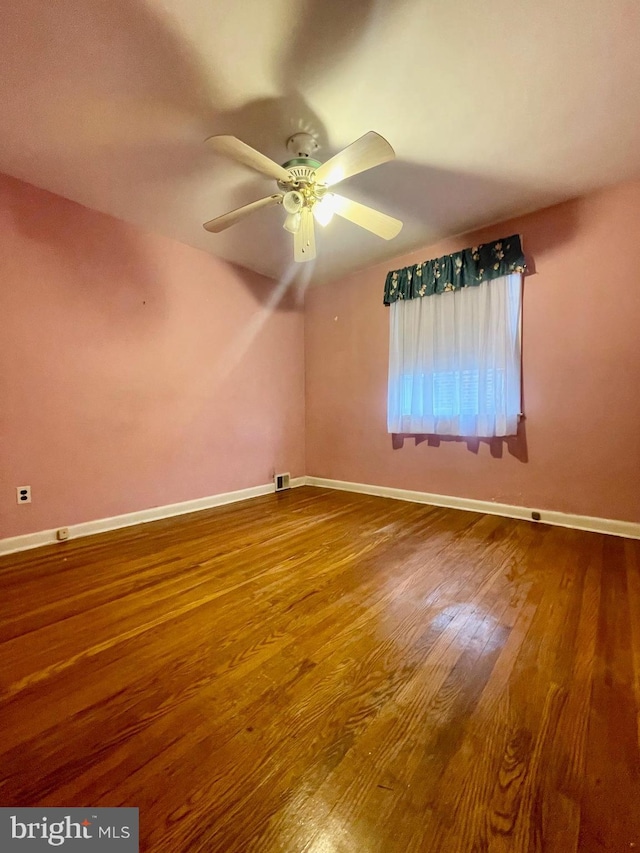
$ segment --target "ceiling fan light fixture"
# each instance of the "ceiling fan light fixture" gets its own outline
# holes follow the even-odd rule
[[[297,233],[300,228],[301,216],[299,211],[297,212],[288,214],[283,224],[283,228],[289,232],[293,234]]]
[[[208,142],[216,153],[226,156],[276,181],[279,191],[204,223],[204,228],[211,233],[218,233],[235,224],[262,207],[281,204],[286,214],[283,228],[293,234],[294,260],[301,263],[316,258],[315,223],[327,226],[335,214],[386,240],[396,237],[402,227],[402,222],[388,215],[327,190],[337,183],[395,158],[394,148],[379,134],[371,130],[322,164],[313,157],[318,145],[314,135],[301,132],[291,137],[287,144],[289,152],[293,157],[281,166],[234,136],[224,135],[210,137]]]
[[[289,214],[298,214],[304,205],[304,196],[296,190],[291,190],[286,192],[283,198],[283,209]]]
[[[330,223],[336,211],[333,194],[327,194],[316,202],[313,207],[313,212],[315,220],[322,226],[325,227]]]

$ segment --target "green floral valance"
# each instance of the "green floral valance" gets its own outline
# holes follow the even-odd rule
[[[388,273],[385,284],[384,304],[388,305],[400,299],[412,299],[456,290],[516,272],[523,272],[527,269],[519,235],[514,235],[491,243],[484,244]]]

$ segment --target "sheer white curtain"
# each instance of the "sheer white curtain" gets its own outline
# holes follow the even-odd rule
[[[409,300],[398,300],[390,305],[390,347],[388,405],[388,431],[393,433],[454,435],[459,436],[503,436],[516,434],[521,402],[521,355],[520,324],[522,277],[519,272],[458,290]]]

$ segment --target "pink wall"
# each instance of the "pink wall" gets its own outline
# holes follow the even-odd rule
[[[430,247],[308,292],[306,306],[306,400],[307,474],[334,479],[422,491],[595,516],[640,522],[640,263],[639,258],[640,182],[629,183]],[[516,440],[472,443],[462,440],[395,439],[386,433],[386,394],[388,347],[388,310],[381,304],[386,271],[512,233],[522,233],[525,252],[537,271],[525,280],[524,311],[524,390],[526,419]]]
[[[303,315],[290,297],[273,309],[274,283],[179,243],[150,234],[10,178],[0,176],[0,318],[0,538],[197,498],[269,482],[275,469],[304,474],[304,414]],[[17,507],[14,487],[31,484],[34,503]]]
[[[306,474],[640,522],[640,330],[640,268],[635,237],[640,216],[640,182],[628,184],[456,239],[309,291],[304,319],[291,294],[277,304],[275,284],[186,246],[137,229],[10,178],[0,177],[0,256],[2,260],[0,362],[0,538],[172,503],[269,482],[274,469],[305,474],[305,361],[306,357]],[[381,301],[386,270],[516,231],[523,234],[525,250],[536,271],[525,283],[524,356],[525,424],[517,440],[472,443],[463,441],[395,439],[386,433],[386,383],[388,348],[388,313]],[[15,485],[31,484],[33,504],[17,507]]]

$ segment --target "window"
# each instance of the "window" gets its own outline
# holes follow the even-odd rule
[[[424,395],[431,393],[433,400],[433,412],[436,417],[454,417],[458,412],[462,415],[478,415],[482,409],[480,405],[480,384],[484,385],[482,395],[485,409],[501,409],[504,405],[505,381],[505,369],[498,368],[485,370],[481,373],[479,369],[473,369],[458,371],[439,371],[427,376],[423,373],[417,375],[418,386],[414,389],[416,378],[413,374],[404,374],[402,378],[403,387],[402,394],[402,416],[410,418],[415,397],[419,397],[418,408],[424,412]],[[425,383],[431,383],[431,388],[425,388]]]
[[[521,402],[521,366],[520,319],[522,280],[519,272],[452,292],[395,302],[390,305],[391,318],[388,414],[388,432],[475,436],[493,436],[515,434]]]

